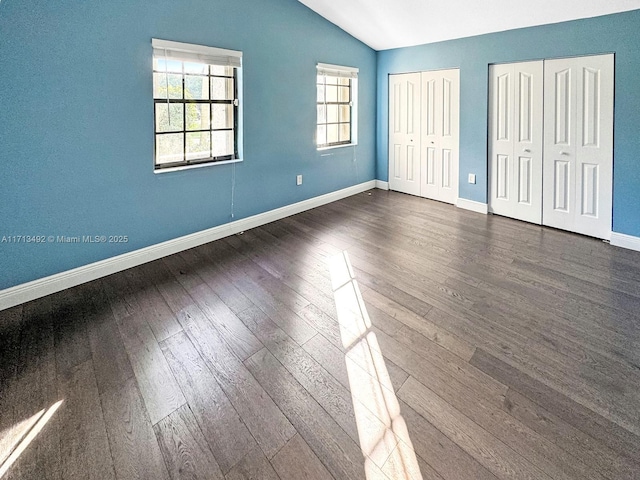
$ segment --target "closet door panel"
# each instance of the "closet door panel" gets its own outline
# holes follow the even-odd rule
[[[550,60],[545,62],[545,171],[543,192],[544,202],[543,220],[546,225],[600,238],[610,239],[612,208],[613,135],[613,55],[592,56]]]
[[[510,195],[511,185],[511,170],[510,166],[514,148],[511,133],[513,126],[513,75],[514,69],[513,65],[490,65],[489,130],[489,163],[490,185],[490,206],[492,213],[513,217],[513,208]]]
[[[514,148],[514,158],[515,162],[513,183],[517,192],[514,199],[516,218],[538,224],[542,223],[542,191],[543,159],[543,61],[522,63],[516,65],[514,74],[515,84],[514,106],[515,110],[514,121],[515,119],[514,132],[515,139]]]
[[[440,80],[442,88],[442,97],[440,150],[440,182],[437,200],[454,204],[458,197],[459,174],[458,170],[459,164],[459,69],[453,69],[440,72]]]
[[[420,195],[427,198],[437,198],[439,189],[438,173],[440,169],[438,164],[441,160],[439,148],[440,126],[438,119],[441,106],[440,92],[438,78],[438,72],[421,72],[421,79],[422,90],[421,113],[423,127],[421,145],[422,143],[422,174],[420,191]]]
[[[422,72],[422,117],[423,121],[422,144],[422,161],[421,196],[449,203],[455,203],[458,195],[459,106],[459,69]]]
[[[389,185],[391,189],[405,193],[416,195],[420,195],[420,133],[421,129],[420,114],[421,82],[419,73],[390,75],[389,80]]]
[[[542,131],[543,119],[543,63],[538,61],[513,64],[494,65],[490,67],[489,142],[490,208],[492,213],[540,224],[542,220],[542,153],[543,135]]]
[[[543,198],[544,207],[543,214],[543,224],[569,230],[574,230],[574,216],[575,200],[574,187],[576,183],[575,167],[576,109],[576,75],[574,59],[545,60],[545,136]]]
[[[613,136],[614,63],[613,54],[600,56],[584,57],[577,81],[578,100],[577,112],[578,123],[576,145],[576,172],[579,188],[576,189],[576,227],[578,231],[600,238],[610,239],[612,212]]]

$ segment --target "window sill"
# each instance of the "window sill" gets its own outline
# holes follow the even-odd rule
[[[340,148],[349,147],[353,147],[359,145],[356,143],[351,143],[349,144],[344,144],[331,146],[318,148],[316,149],[318,152]]]
[[[210,167],[227,164],[242,162],[242,159],[234,159],[232,160],[227,160],[215,162],[205,163],[200,163],[191,165],[187,165],[172,167],[158,169],[154,169],[154,174],[160,174],[179,171],[195,169],[200,168]]]

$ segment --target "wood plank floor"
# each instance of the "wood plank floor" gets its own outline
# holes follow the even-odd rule
[[[611,479],[640,479],[640,254],[585,237],[493,216],[483,216],[447,205],[396,193],[373,190],[237,235],[0,312],[0,467],[15,457],[4,479],[341,479]],[[18,457],[16,447],[28,437],[34,437]]]

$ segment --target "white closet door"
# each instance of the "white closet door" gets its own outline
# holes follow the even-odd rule
[[[390,75],[389,86],[389,186],[392,190],[420,196],[420,96],[421,92],[420,73],[413,73],[409,74]]]
[[[600,238],[610,239],[612,212],[613,133],[613,114],[614,62],[613,55],[599,55],[595,56],[550,60],[545,62],[545,122],[544,183],[544,202],[543,221],[546,225]]]
[[[489,136],[490,212],[537,224],[542,223],[543,133],[543,61],[490,65]]]
[[[458,196],[459,121],[459,69],[454,69],[426,72],[421,72],[422,96],[421,103],[422,131],[421,146],[421,196],[449,203],[455,203]]]

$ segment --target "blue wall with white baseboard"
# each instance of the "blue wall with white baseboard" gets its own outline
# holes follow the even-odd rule
[[[155,1],[135,0],[97,1],[1,0],[0,7],[0,239],[9,240],[0,243],[0,290],[10,287],[368,181],[375,179],[376,52],[294,0],[215,0]],[[153,172],[152,38],[156,38],[243,51],[243,162],[235,164],[234,219],[231,215],[232,164],[159,174]],[[316,115],[316,66],[317,62],[359,67],[359,145],[318,152],[314,142]],[[129,242],[108,244],[13,243],[9,237],[38,236],[126,235]],[[303,185],[296,186],[296,174],[303,174]]]

